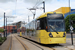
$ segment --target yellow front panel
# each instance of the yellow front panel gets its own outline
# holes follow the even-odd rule
[[[67,36],[63,37],[64,32],[58,32],[58,34],[55,32],[51,32],[52,33],[53,37],[50,37],[49,34],[50,32],[48,32],[45,30],[40,30],[39,34],[40,42],[40,43],[47,44],[51,44],[55,43],[53,44],[62,43],[66,43],[66,37]],[[66,33],[66,32],[65,31],[65,33]]]
[[[63,37],[63,34],[67,32],[58,32],[58,34],[55,32],[51,32],[54,38],[55,37],[61,37],[59,38]]]
[[[66,38],[48,38],[46,42],[46,44],[52,44],[55,43],[53,44],[62,43],[66,43]]]
[[[66,43],[66,38],[65,37],[63,38],[43,38],[39,39],[41,40],[41,43],[46,44],[55,44],[62,43]]]

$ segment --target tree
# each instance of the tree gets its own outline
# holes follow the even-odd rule
[[[0,32],[4,32],[4,29],[0,28]]]
[[[69,28],[70,25],[69,20],[69,14],[65,19],[65,23],[66,31],[69,32],[70,30],[70,26]],[[70,16],[70,20],[72,20],[70,22],[74,21],[75,21],[75,14],[71,14]],[[75,29],[75,24],[71,24],[72,25]]]

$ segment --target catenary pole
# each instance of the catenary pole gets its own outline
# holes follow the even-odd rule
[[[5,36],[5,11],[4,13],[4,38]]]
[[[6,38],[7,36],[7,17],[6,19]]]
[[[29,15],[28,17],[28,23],[29,21]]]
[[[43,4],[44,14],[45,12],[45,1],[43,0]]]
[[[35,12],[33,15],[33,19],[35,19]]]

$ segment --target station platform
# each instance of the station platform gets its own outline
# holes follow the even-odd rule
[[[11,34],[7,36],[7,40],[0,46],[0,50],[9,50],[10,43],[11,39]]]

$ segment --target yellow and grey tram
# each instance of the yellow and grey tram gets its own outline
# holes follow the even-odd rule
[[[46,12],[48,13],[44,13],[37,18],[25,25],[26,31],[25,30],[25,35],[22,36],[26,36],[25,37],[40,43],[45,44],[53,44],[66,43],[66,35],[65,28],[64,15],[62,13],[56,12]]]

